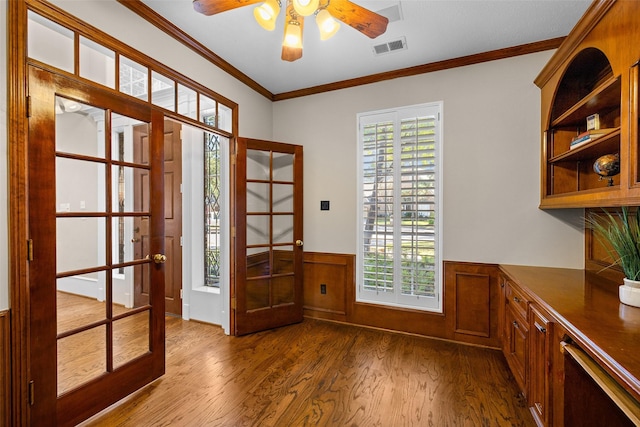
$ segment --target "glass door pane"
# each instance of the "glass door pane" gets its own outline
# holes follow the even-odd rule
[[[294,235],[294,209],[293,154],[250,149],[247,151],[246,174],[246,235],[247,255],[246,268],[247,290],[247,310],[253,310],[274,307],[284,304],[292,304],[294,300],[294,271],[293,267]]]
[[[56,160],[55,164],[56,214],[56,291],[58,396],[62,395],[122,366],[149,352],[151,306],[147,302],[134,307],[135,280],[148,282],[149,262],[135,247],[139,239],[135,226],[144,218],[149,218],[149,203],[135,203],[139,195],[149,196],[149,181],[140,177],[148,176],[149,166],[141,161],[143,148],[135,147],[148,139],[149,124],[110,111],[56,96],[55,138]],[[134,138],[134,132],[145,137]]]

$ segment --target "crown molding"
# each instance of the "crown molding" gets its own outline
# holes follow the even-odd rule
[[[406,77],[466,66],[490,61],[497,60],[559,48],[565,37],[560,37],[543,41],[525,44],[446,60],[371,75],[332,83],[284,93],[274,95],[273,100],[278,101],[352,87],[374,83],[397,78]]]

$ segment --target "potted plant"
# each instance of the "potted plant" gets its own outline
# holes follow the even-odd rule
[[[591,211],[587,216],[586,221],[598,239],[603,245],[616,264],[621,267],[625,275],[624,284],[619,287],[619,298],[622,303],[640,308],[640,209],[635,209],[635,213],[632,213],[629,207],[622,207],[619,212],[613,214],[605,210],[602,215]]]

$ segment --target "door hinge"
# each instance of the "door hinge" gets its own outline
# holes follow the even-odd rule
[[[27,242],[27,261],[32,261],[33,259],[33,241],[32,239],[28,239]]]
[[[180,299],[183,299],[183,289],[180,289]]]
[[[29,405],[32,406],[34,405],[35,401],[34,381],[32,380],[31,380],[28,385],[28,395]]]
[[[32,99],[31,96],[27,96],[26,99],[26,117],[29,118],[31,117],[31,113],[32,109],[31,102]]]
[[[183,244],[183,236],[180,236],[180,245],[182,248]]]
[[[236,297],[232,297],[231,300],[231,308],[232,310],[236,310],[237,305],[236,301]]]
[[[234,226],[235,227],[231,227],[231,237],[234,238],[236,237],[236,227]]]

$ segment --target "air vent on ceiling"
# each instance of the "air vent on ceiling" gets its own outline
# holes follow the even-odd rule
[[[404,50],[407,49],[406,38],[403,36],[399,38],[382,44],[374,45],[373,48],[375,55],[380,55],[400,50]]]

